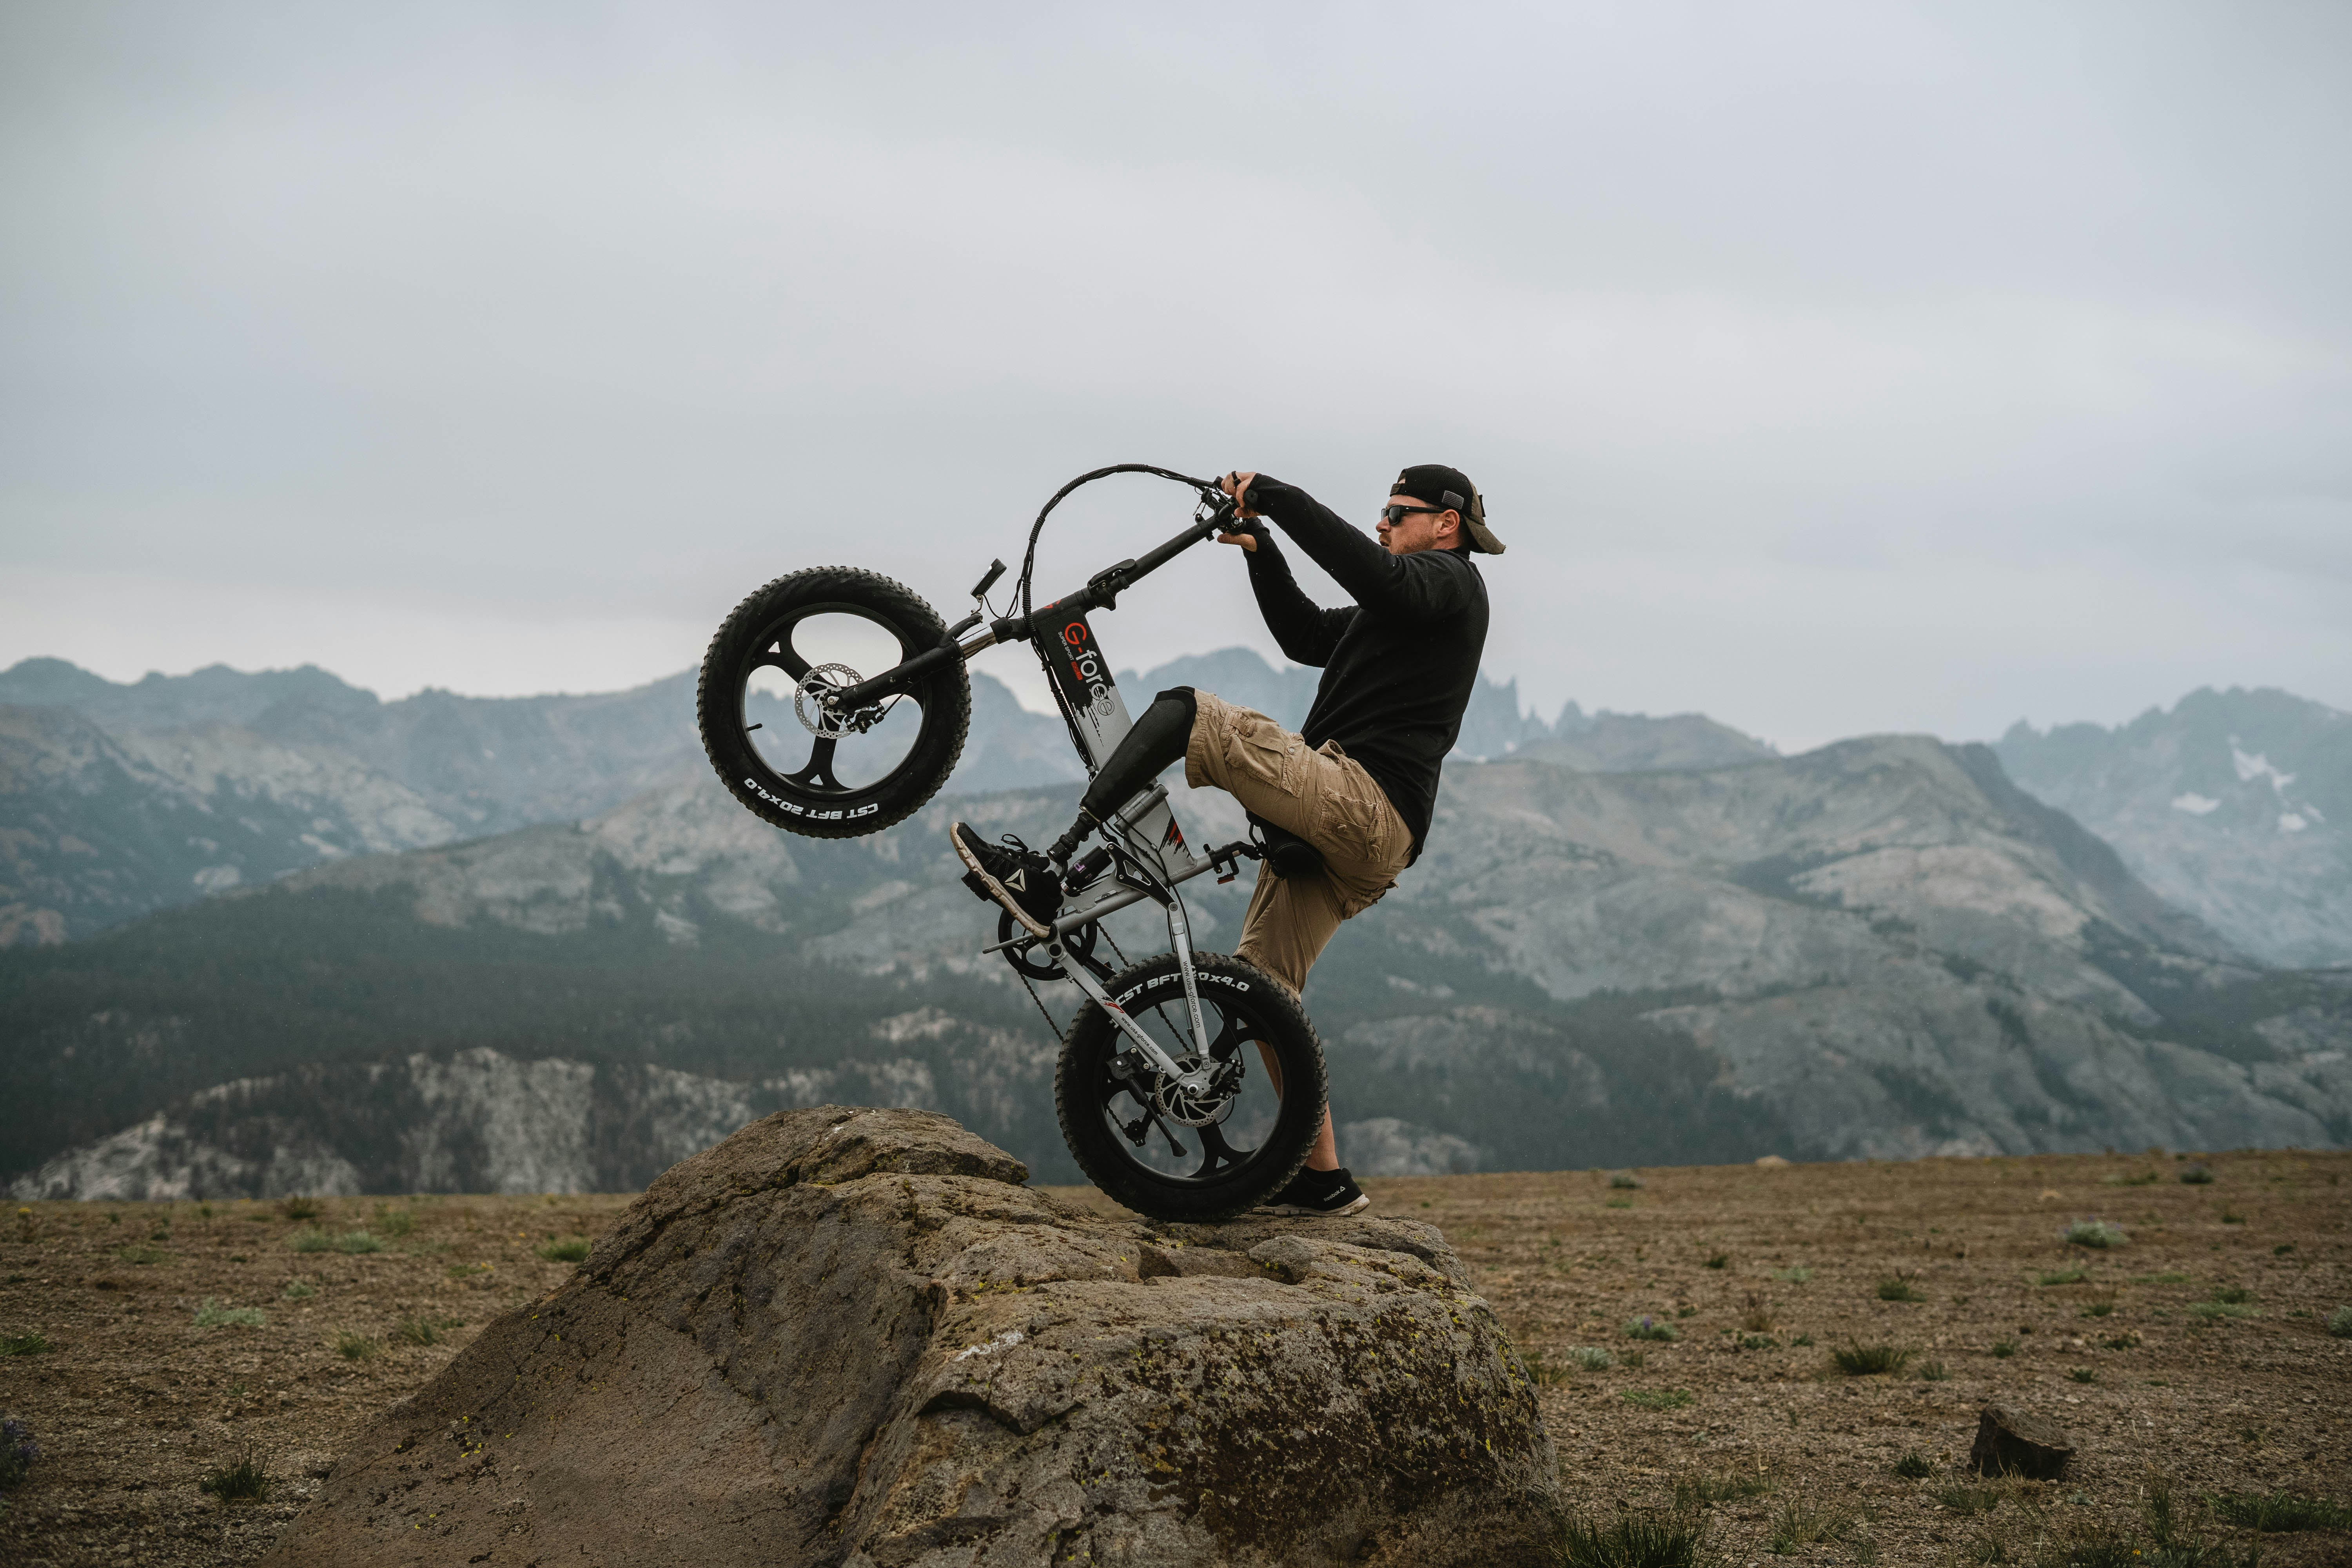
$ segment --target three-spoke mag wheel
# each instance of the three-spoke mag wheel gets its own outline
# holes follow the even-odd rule
[[[814,837],[847,837],[875,833],[902,821],[939,791],[959,760],[970,721],[970,677],[960,661],[856,714],[825,709],[823,693],[865,680],[947,640],[946,625],[919,595],[877,573],[828,566],[782,576],[748,596],[722,624],[705,656],[698,688],[698,722],[706,752],[726,786],[744,806],[776,826]]]
[[[1181,1078],[1163,1075],[1097,1004],[1087,1002],[1067,1030],[1056,1074],[1056,1107],[1065,1141],[1083,1171],[1106,1194],[1130,1209],[1164,1221],[1205,1221],[1229,1217],[1266,1200],[1301,1169],[1321,1127],[1327,1086],[1320,1042],[1294,994],[1255,966],[1223,954],[1193,954],[1204,1027],[1201,1049],[1195,1047],[1178,963],[1171,952],[1134,964],[1106,984],[1108,995],[1177,1063]]]

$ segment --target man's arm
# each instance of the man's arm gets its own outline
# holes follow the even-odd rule
[[[1358,610],[1354,605],[1331,610],[1317,606],[1297,585],[1287,563],[1261,524],[1253,542],[1244,546],[1248,552],[1249,579],[1262,615],[1285,657],[1296,663],[1318,668],[1326,665]]]
[[[1265,515],[1277,523],[1362,606],[1409,620],[1426,619],[1462,608],[1470,592],[1458,561],[1444,559],[1435,551],[1398,557],[1320,504],[1306,492],[1263,475],[1236,476],[1244,479],[1244,515]]]

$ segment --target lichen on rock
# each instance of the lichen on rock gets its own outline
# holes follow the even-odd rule
[[[663,1175],[557,1291],[490,1326],[431,1384],[366,1427],[270,1561],[275,1563],[757,1562],[878,1568],[1080,1563],[1498,1564],[1548,1561],[1556,1512],[1556,1463],[1527,1374],[1435,1227],[1369,1216],[1167,1226],[1097,1215],[1025,1189],[1020,1163],[935,1113],[826,1106],[769,1116]]]

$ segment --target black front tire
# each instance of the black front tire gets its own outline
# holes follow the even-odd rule
[[[970,675],[960,661],[935,672],[905,694],[921,715],[901,752],[897,742],[877,748],[886,757],[874,777],[849,784],[837,770],[836,747],[866,743],[864,734],[832,739],[800,726],[787,700],[769,703],[759,723],[749,716],[754,680],[770,668],[787,688],[811,679],[812,654],[793,646],[795,628],[823,617],[865,623],[888,635],[901,661],[947,641],[946,625],[920,596],[887,576],[850,567],[808,569],[771,582],[741,602],[716,633],[701,666],[696,714],[706,753],[727,788],[748,809],[776,826],[805,836],[835,839],[874,834],[904,820],[941,789],[960,758],[971,719]],[[807,759],[795,768],[782,752],[803,750]],[[768,751],[752,739],[754,730],[768,730]],[[872,678],[881,668],[859,668],[859,678]]]
[[[1097,1003],[1087,1002],[1066,1031],[1055,1080],[1057,1113],[1066,1142],[1080,1168],[1108,1196],[1138,1213],[1170,1223],[1226,1219],[1265,1202],[1297,1174],[1316,1142],[1325,1113],[1327,1079],[1320,1041],[1294,993],[1254,965],[1225,954],[1193,953],[1212,1062],[1241,1064],[1224,1121],[1203,1126],[1139,1117],[1150,1088],[1165,1085],[1158,1074],[1138,1075],[1133,1044]],[[1192,1044],[1179,965],[1172,952],[1134,964],[1106,984],[1108,994],[1182,1064]],[[1280,1068],[1282,1091],[1275,1095],[1255,1043],[1269,1047]]]

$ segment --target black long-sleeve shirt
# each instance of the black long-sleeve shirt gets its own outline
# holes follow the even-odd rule
[[[1259,530],[1257,549],[1248,555],[1250,579],[1262,613],[1286,658],[1325,670],[1301,733],[1310,746],[1334,740],[1377,781],[1409,828],[1417,859],[1430,822],[1444,756],[1452,749],[1477,678],[1489,616],[1483,578],[1467,552],[1431,550],[1397,557],[1301,490],[1261,475],[1252,482],[1251,501],[1356,600],[1354,606],[1318,608],[1304,594],[1269,533]]]

